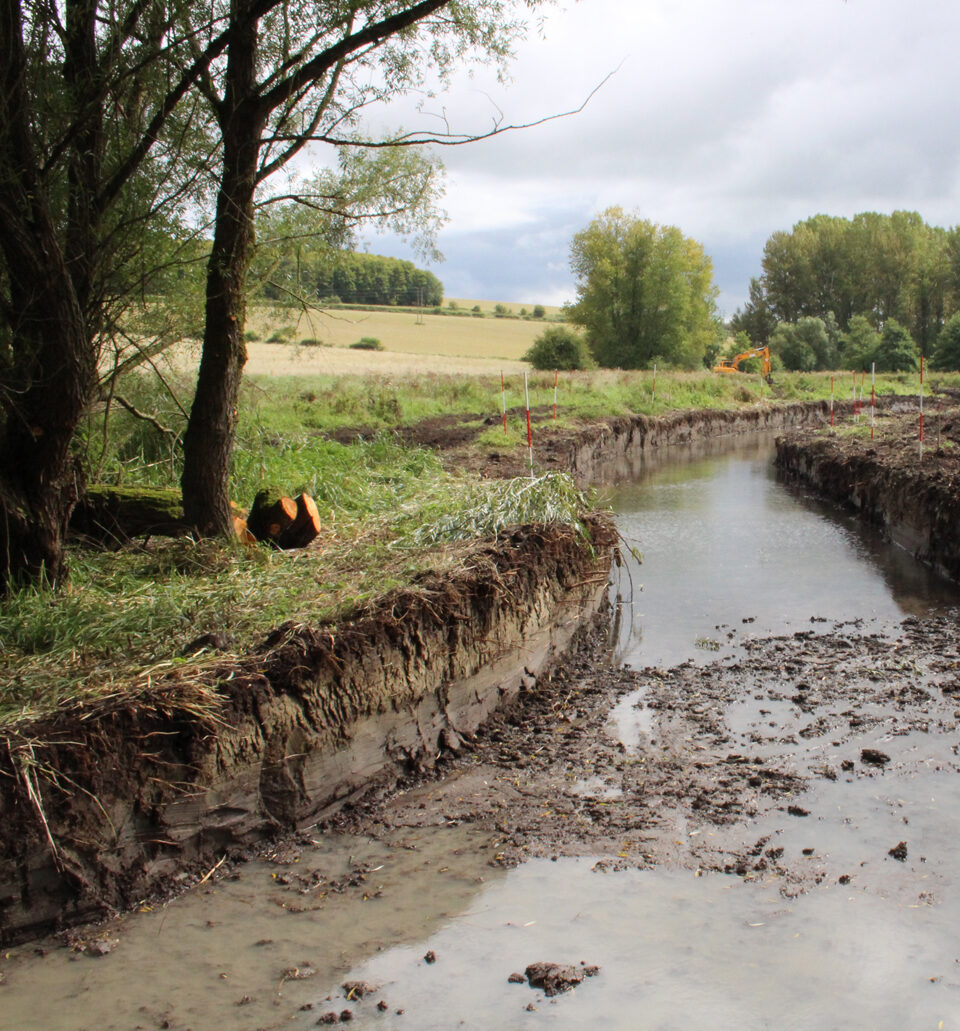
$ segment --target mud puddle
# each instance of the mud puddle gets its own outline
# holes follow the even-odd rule
[[[442,826],[393,835],[305,836],[274,849],[271,859],[241,863],[212,881],[166,904],[144,905],[140,912],[115,921],[70,932],[66,938],[13,949],[0,957],[0,1028],[22,1031],[115,1031],[136,1029],[223,1030],[286,1027],[294,1014],[311,1012],[320,985],[335,986],[351,967],[382,948],[420,940],[456,918],[488,881],[502,877],[504,871],[489,867],[489,835],[471,828]]]
[[[528,862],[482,893],[460,920],[415,946],[397,947],[354,969],[349,978],[377,986],[375,992],[354,1008],[353,1026],[364,1028],[492,1028],[635,1029],[718,1028],[833,1029],[954,1027],[958,983],[957,948],[953,922],[959,913],[929,906],[914,910],[860,889],[839,885],[788,903],[774,890],[714,874],[698,877],[686,870],[628,871],[613,875],[596,872],[590,859]],[[509,978],[538,956],[599,966],[599,973],[570,992],[553,998]],[[298,1029],[314,1026],[313,1012],[292,1022]],[[378,1013],[375,1000],[389,998],[390,1010]],[[422,960],[428,949],[436,958],[430,965]]]

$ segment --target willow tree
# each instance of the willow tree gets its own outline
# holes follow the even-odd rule
[[[196,108],[187,103],[195,80],[226,45],[225,35],[211,32],[204,47],[195,47],[180,31],[187,4],[154,0],[63,0],[59,3],[0,0],[0,593],[17,582],[56,582],[64,576],[63,537],[83,476],[71,449],[78,425],[98,392],[106,343],[117,333],[125,308],[151,275],[143,244],[145,231],[174,223],[202,189],[195,176],[195,158],[209,142]]]
[[[455,133],[373,132],[368,128],[370,110],[442,81],[465,62],[504,62],[525,24],[519,15],[543,0],[424,0],[414,4],[391,0],[309,0],[297,5],[267,6],[266,0],[231,0],[221,13],[229,28],[229,47],[201,85],[218,124],[222,146],[213,242],[206,278],[206,318],[196,392],[184,440],[183,499],[185,516],[201,535],[230,534],[232,526],[228,482],[242,372],[246,359],[244,332],[247,280],[254,254],[256,203],[270,180],[307,146],[332,148],[335,166],[343,153],[377,149],[385,154],[430,143],[453,144],[476,138]],[[333,188],[321,203],[332,216],[348,219],[384,211],[375,189],[364,191],[365,201]],[[415,206],[419,196],[415,174],[400,189],[412,188],[408,204]],[[390,176],[380,176],[375,163],[372,182],[386,187]]]

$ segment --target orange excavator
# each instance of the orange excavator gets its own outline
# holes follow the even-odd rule
[[[739,364],[749,358],[760,357],[763,363],[763,374],[765,378],[769,377],[771,372],[770,350],[768,346],[751,348],[729,359],[723,359],[713,368],[713,372],[726,373],[740,372]]]

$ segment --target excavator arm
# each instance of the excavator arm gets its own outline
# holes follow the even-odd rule
[[[729,359],[723,359],[713,368],[713,372],[728,373],[740,372],[740,363],[750,358],[761,357],[763,364],[763,377],[768,377],[771,372],[770,350],[768,346],[749,349]]]

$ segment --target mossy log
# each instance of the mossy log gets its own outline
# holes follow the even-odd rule
[[[91,485],[75,507],[71,522],[71,531],[102,542],[120,542],[147,535],[180,536],[190,532],[184,517],[180,491],[174,488],[130,487]]]

